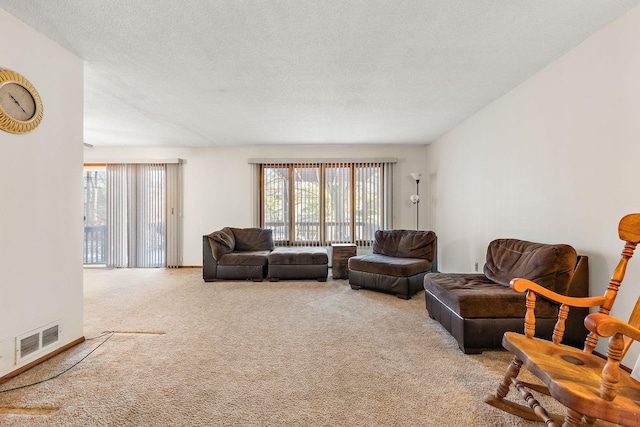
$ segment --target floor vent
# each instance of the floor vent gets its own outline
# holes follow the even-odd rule
[[[61,330],[59,322],[55,322],[41,327],[16,337],[16,354],[15,363],[16,365],[24,361],[35,357],[43,353],[49,348],[54,346],[59,341],[61,333]]]

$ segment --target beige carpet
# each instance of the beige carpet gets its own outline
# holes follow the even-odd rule
[[[97,337],[104,331],[119,331],[78,365],[57,378],[23,389],[0,394],[0,426],[441,426],[541,426],[498,411],[482,402],[482,394],[494,391],[510,359],[509,353],[498,351],[471,356],[464,355],[444,329],[427,315],[422,292],[407,301],[378,292],[351,290],[347,281],[218,282],[203,283],[200,269],[118,269],[85,269],[85,337]],[[0,386],[4,390],[41,380],[58,373],[83,358],[109,335],[84,343]],[[50,414],[36,415],[30,411],[52,409]]]

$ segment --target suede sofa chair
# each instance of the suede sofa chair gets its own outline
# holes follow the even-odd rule
[[[467,354],[477,354],[490,349],[502,349],[502,336],[507,331],[522,332],[524,327],[525,303],[526,294],[516,292],[508,286],[513,278],[526,278],[554,291],[568,296],[579,297],[589,296],[588,257],[578,256],[574,248],[564,244],[543,244],[514,239],[496,239],[488,245],[483,273],[429,273],[424,278],[425,299],[428,315],[439,322],[456,340],[460,349]],[[536,335],[550,340],[557,317],[558,306],[541,297],[536,301]],[[583,345],[587,332],[582,321],[588,313],[588,309],[572,308],[566,323],[565,342],[578,347]]]
[[[206,283],[216,280],[240,279],[258,281],[262,281],[267,274],[268,256],[275,247],[273,239],[273,233],[272,229],[250,228],[238,228],[226,227],[203,237],[203,278]]]
[[[437,271],[437,238],[434,231],[395,230],[377,230],[374,236],[373,253],[349,258],[348,262],[349,278],[349,283],[352,289],[370,289],[394,294],[403,299],[409,299],[418,292],[422,290],[424,276],[428,272]]]

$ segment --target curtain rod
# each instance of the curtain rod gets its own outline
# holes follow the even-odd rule
[[[315,163],[397,163],[398,159],[396,158],[389,157],[387,158],[250,158],[246,161],[250,164],[263,164],[286,163],[296,164]]]
[[[85,163],[115,164],[166,164],[183,163],[183,159],[178,158],[160,159],[136,158],[95,158],[91,158],[89,159],[85,159]]]

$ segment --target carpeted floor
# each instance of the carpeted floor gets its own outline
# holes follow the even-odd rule
[[[497,410],[483,403],[482,394],[494,391],[511,357],[500,350],[467,357],[444,329],[427,315],[422,292],[407,301],[389,295],[365,290],[353,291],[345,280],[313,281],[251,282],[239,281],[203,283],[200,269],[85,269],[85,337],[93,338],[0,386],[1,391],[44,379],[58,373],[85,357],[81,363],[57,378],[26,388],[0,394],[0,426],[457,426],[541,426]],[[100,335],[106,331],[118,331],[112,335]]]

